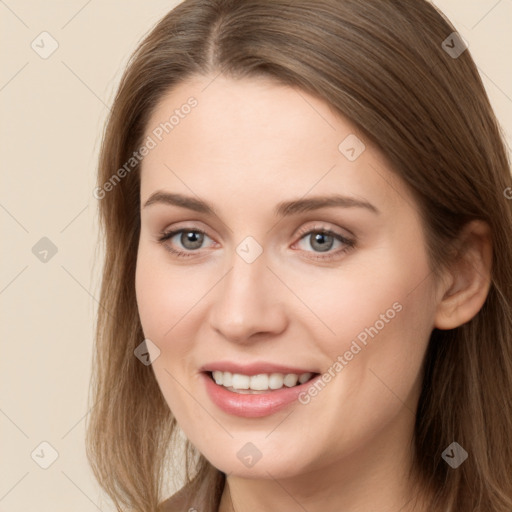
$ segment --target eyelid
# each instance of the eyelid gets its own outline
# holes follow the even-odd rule
[[[333,225],[331,223],[319,221],[312,225],[307,225],[300,228],[297,232],[295,236],[303,237],[303,235],[318,231],[319,232],[328,232],[340,237],[348,241],[352,239],[356,240],[356,237],[351,231],[346,228],[332,227]],[[339,232],[340,229],[344,229],[349,235],[345,235]]]
[[[186,232],[190,232],[199,233],[204,235],[212,240],[214,240],[210,235],[209,237],[208,232],[200,228],[195,227],[191,226],[185,226],[183,227],[178,227],[170,229],[166,229],[159,233],[158,238],[158,242],[164,242],[171,239],[175,236],[180,233]],[[190,253],[195,252],[193,251],[189,251]]]

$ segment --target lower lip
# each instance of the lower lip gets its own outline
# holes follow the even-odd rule
[[[207,392],[212,402],[225,412],[234,415],[241,417],[252,418],[268,416],[282,409],[296,401],[301,392],[305,391],[321,374],[303,384],[289,388],[284,387],[280,389],[266,393],[249,394],[232,392],[214,382],[208,373],[203,372],[200,377],[204,380]]]

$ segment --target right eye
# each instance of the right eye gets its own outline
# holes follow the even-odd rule
[[[195,252],[202,247],[205,237],[209,238],[204,231],[197,228],[183,228],[162,233],[158,240],[168,251],[179,257],[185,257],[196,256]],[[167,243],[175,237],[184,249],[177,249]]]

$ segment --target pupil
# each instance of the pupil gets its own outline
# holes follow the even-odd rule
[[[317,233],[314,238],[314,241],[313,245],[312,243],[313,247],[315,243],[320,242],[320,245],[317,247],[323,252],[329,250],[332,246],[332,236],[327,234]],[[331,238],[331,243],[325,243],[325,238]]]
[[[202,239],[203,235],[201,233],[193,232],[182,233],[182,239],[181,241],[184,246],[190,249],[196,249],[200,247],[202,243]],[[192,247],[188,246],[187,247],[187,243],[192,243]]]

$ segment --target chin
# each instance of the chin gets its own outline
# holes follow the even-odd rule
[[[290,478],[307,471],[308,465],[307,461],[301,461],[297,459],[297,450],[292,450],[287,454],[285,453],[276,446],[258,449],[255,443],[238,441],[233,443],[233,456],[226,456],[230,449],[225,449],[220,453],[211,453],[202,452],[212,465],[224,473],[242,478],[257,479],[280,478]],[[297,446],[301,446],[300,441],[297,441]]]

